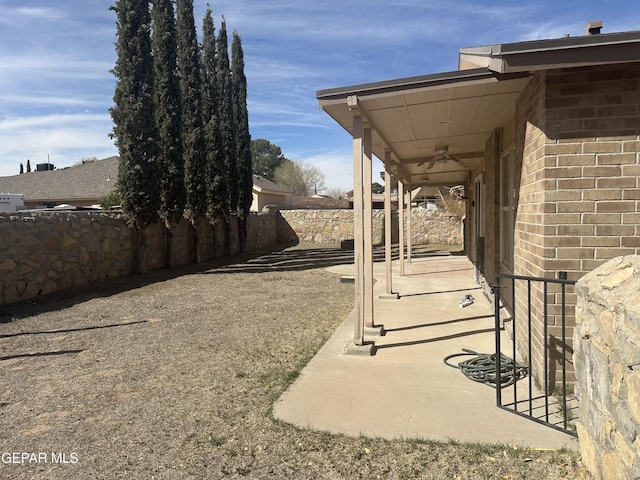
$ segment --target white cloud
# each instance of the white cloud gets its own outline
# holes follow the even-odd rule
[[[68,56],[52,54],[1,55],[0,57],[0,72],[3,76],[15,79],[34,80],[46,78],[81,79],[95,79],[112,77],[110,71],[114,65],[104,61],[90,60]]]
[[[112,124],[108,115],[92,114],[79,114],[75,115],[50,115],[35,117],[8,118],[0,121],[0,176],[16,175],[20,164],[30,158],[32,164],[46,162],[48,157],[58,168],[74,164],[82,158],[95,156],[101,158],[117,154],[117,150],[108,136],[112,128]]]
[[[315,166],[321,170],[325,175],[325,185],[329,188],[339,188],[348,191],[353,189],[353,160],[348,150],[325,150],[308,155],[303,154],[304,162]]]
[[[318,167],[325,175],[325,184],[327,188],[339,188],[345,191],[353,190],[353,159],[350,148],[343,149],[326,149],[310,153],[303,151],[299,152],[303,162]],[[374,157],[372,168],[372,182],[382,183],[379,173],[383,170],[383,165],[378,159]],[[287,157],[295,160],[296,156],[294,151],[293,157]],[[345,145],[349,145],[348,140]]]
[[[20,7],[13,10],[16,16],[21,16],[29,18],[43,19],[52,20],[63,18],[65,16],[60,11],[49,8],[35,7]]]
[[[62,96],[53,95],[46,92],[40,92],[39,94],[29,95],[25,95],[21,94],[13,95],[0,94],[0,102],[6,106],[19,106],[23,107],[28,105],[32,106],[45,107],[104,107],[105,103],[110,99],[98,97],[94,98]]]
[[[0,25],[5,25],[13,28],[27,25],[30,23],[41,21],[56,21],[64,18],[64,13],[61,11],[56,9],[44,7],[35,7],[23,6],[16,8],[6,8],[2,9],[0,17]]]
[[[282,147],[287,157],[318,165],[327,174],[327,186],[352,187],[350,138],[327,114],[318,110],[315,90],[456,69],[458,48],[471,46],[583,34],[588,20],[603,19],[605,32],[638,29],[640,17],[635,1],[621,0],[614,9],[591,0],[584,1],[517,3],[498,0],[489,5],[467,0],[400,0],[393,2],[327,0],[321,3],[313,0],[218,0],[211,2],[217,30],[224,14],[229,35],[235,29],[241,34],[245,56],[245,72],[248,79],[250,124],[253,138],[265,138]],[[116,80],[110,73],[115,61],[115,14],[107,9],[114,1],[100,0],[32,0],[28,2],[0,1],[0,45],[0,175],[14,174],[16,162],[45,157],[47,153],[61,166],[85,156],[107,156],[117,152],[107,135],[113,127],[108,113]],[[196,25],[200,28],[208,0],[195,0]],[[96,115],[85,115],[86,110],[95,111]]]

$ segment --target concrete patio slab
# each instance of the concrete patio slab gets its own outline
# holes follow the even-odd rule
[[[375,356],[346,355],[342,352],[353,339],[354,313],[347,318],[302,372],[298,379],[278,400],[273,408],[276,418],[299,426],[337,433],[388,438],[417,438],[446,441],[497,443],[536,448],[579,448],[574,437],[497,408],[494,388],[469,380],[459,370],[446,365],[442,360],[448,355],[462,352],[465,348],[481,353],[493,353],[495,349],[493,309],[474,280],[471,263],[464,257],[448,254],[415,258],[406,268],[406,276],[398,277],[398,264],[394,262],[393,290],[399,294],[398,300],[377,298],[385,293],[385,273],[383,261],[374,264],[374,319],[376,324],[384,327],[385,335],[366,339],[375,341]],[[353,275],[353,265],[343,265],[329,269],[343,275]],[[467,294],[473,295],[475,303],[463,308],[458,307],[460,300]]]

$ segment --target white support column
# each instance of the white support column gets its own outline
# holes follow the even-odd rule
[[[347,100],[347,104],[353,116],[353,180],[354,184],[353,197],[354,229],[355,308],[354,339],[344,348],[343,353],[354,355],[373,355],[375,343],[365,341],[364,323],[365,293],[364,250],[364,226],[363,183],[363,146],[364,141],[363,118],[359,109],[357,96],[349,96]],[[369,140],[369,150],[371,150],[371,140]]]
[[[398,209],[399,237],[399,272],[400,276],[405,276],[405,262],[404,239],[404,203],[405,201],[404,186],[401,181],[398,181]]]
[[[386,294],[390,296],[393,292],[392,283],[392,228],[391,205],[391,176],[385,168],[384,178],[385,194],[385,256],[386,278]],[[390,151],[385,149],[385,165],[388,165],[390,161]]]
[[[365,329],[373,327],[373,249],[372,226],[372,161],[372,131],[369,126],[365,126],[363,132],[363,146],[364,152],[363,163],[364,219],[363,223],[364,231],[364,322]]]
[[[412,199],[412,190],[411,185],[409,185],[407,191],[407,245],[407,263],[411,264],[412,260],[412,205],[411,207]]]
[[[386,282],[385,295],[379,298],[392,299],[399,299],[398,294],[393,292],[392,258],[392,218],[391,201],[392,177],[386,168],[384,173],[385,195],[385,254]],[[385,149],[385,165],[389,165],[390,161],[390,151]]]
[[[355,277],[355,308],[354,345],[359,346],[364,345],[364,281],[364,268],[363,258],[364,236],[363,213],[363,138],[362,117],[359,115],[354,115],[353,120],[353,179],[354,183],[353,200],[354,222],[354,255]]]

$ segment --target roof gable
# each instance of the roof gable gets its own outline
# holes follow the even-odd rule
[[[118,175],[119,157],[113,156],[108,158],[57,170],[37,171],[6,177],[0,177],[0,191],[4,193],[16,193],[23,194],[25,202],[30,201],[53,201],[57,202],[79,200],[90,200],[97,201],[114,190]]]
[[[259,193],[263,193],[282,194],[282,195],[291,194],[291,190],[276,183],[266,178],[259,175],[253,174],[253,189]]]

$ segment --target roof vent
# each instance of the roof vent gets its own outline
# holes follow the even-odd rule
[[[601,33],[601,31],[603,24],[601,20],[597,21],[592,21],[587,24],[585,34],[588,35],[597,35]]]

